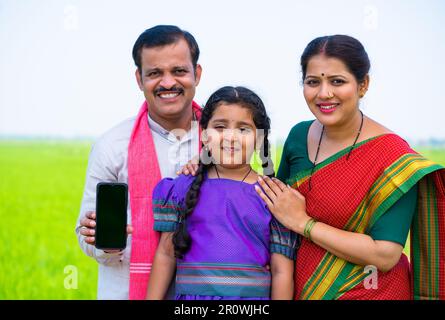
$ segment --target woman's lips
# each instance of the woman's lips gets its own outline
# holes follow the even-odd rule
[[[326,113],[331,113],[335,111],[340,104],[339,103],[335,103],[329,102],[331,103],[317,103],[316,105],[320,108],[321,112]]]

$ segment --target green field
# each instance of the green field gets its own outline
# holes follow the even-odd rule
[[[2,244],[0,259],[0,299],[94,299],[96,295],[97,265],[94,261],[83,254],[78,245],[74,230],[79,211],[89,150],[91,143],[20,141],[22,142],[0,142],[0,209],[1,215],[0,240]],[[64,289],[65,278],[73,273],[64,274],[66,266],[76,266],[78,273],[77,289]]]
[[[79,211],[90,145],[90,142],[50,141],[4,141],[0,142],[0,213],[1,217],[0,236],[2,247],[0,258],[0,299],[95,299],[97,280],[97,263],[84,255],[78,245],[74,230]],[[445,165],[445,150],[419,150],[426,156],[435,161]],[[67,277],[72,276],[72,269],[77,270],[78,284],[68,281],[71,286],[66,288]]]

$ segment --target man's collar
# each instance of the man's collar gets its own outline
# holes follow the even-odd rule
[[[150,129],[159,134],[167,139],[174,141],[176,140],[176,137],[154,120],[151,117],[149,113],[148,114],[148,120]],[[193,111],[192,116],[192,121],[197,121],[197,119],[195,114]],[[190,134],[190,130],[188,130],[186,135],[181,139],[183,139],[189,136]]]
[[[161,134],[160,135],[168,137],[168,136],[170,132],[161,126],[161,125],[151,118],[150,114],[148,112],[148,120],[150,129],[157,133]]]

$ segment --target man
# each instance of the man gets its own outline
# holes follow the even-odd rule
[[[190,159],[198,155],[199,150],[199,128],[195,125],[200,116],[200,108],[193,100],[196,87],[199,83],[202,69],[197,62],[199,57],[199,49],[193,35],[174,26],[156,26],[143,32],[136,41],[133,50],[133,58],[137,67],[135,74],[138,85],[145,97],[145,101],[141,108],[137,117],[124,121],[107,132],[96,141],[91,151],[87,170],[86,181],[76,232],[82,250],[99,263],[98,299],[145,299],[150,270],[158,240],[158,234],[153,231],[153,218],[151,208],[151,197],[153,188],[161,178],[175,176],[177,171]],[[100,182],[128,182],[129,189],[128,224],[127,231],[128,235],[126,250],[121,251],[105,251],[95,248],[95,212],[96,186]]]

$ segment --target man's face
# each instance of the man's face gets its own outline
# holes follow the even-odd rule
[[[136,69],[136,75],[139,87],[143,91],[150,108],[150,114],[153,119],[158,122],[169,121],[176,121],[191,111],[191,104],[195,94],[195,88],[199,84],[201,73],[201,66],[197,65],[194,71],[190,51],[187,42],[183,39],[181,39],[174,44],[159,47],[147,48],[143,48],[141,52],[141,73]]]

